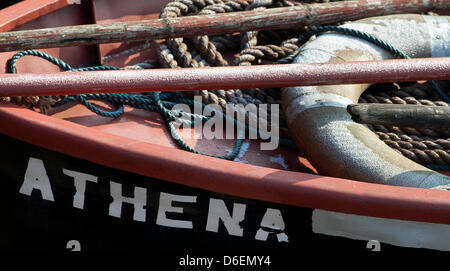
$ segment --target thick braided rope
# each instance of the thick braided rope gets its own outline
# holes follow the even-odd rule
[[[182,38],[169,40],[166,42],[167,46],[161,46],[159,56],[161,63],[164,67],[197,67],[199,62],[205,59],[204,63],[213,66],[224,66],[228,65],[215,45],[218,44],[224,51],[224,48],[231,47],[235,48],[239,46],[239,40],[234,36],[234,43],[227,42],[231,39],[219,39],[219,41],[226,41],[228,46],[219,44],[217,37],[214,42],[209,40],[209,36],[202,36],[192,39],[192,41],[195,47],[199,52],[200,59],[193,57],[193,50],[188,51],[188,47]],[[249,89],[244,91],[237,89],[226,90],[200,91],[192,92],[196,95],[201,95],[204,103],[208,104],[213,103],[225,108],[228,103],[248,105],[249,104],[280,104],[279,95],[278,95],[272,96],[279,91],[260,89]],[[272,61],[283,57],[295,51],[298,46],[293,42],[285,41],[279,46],[271,44],[264,46],[256,45],[257,41],[256,35],[253,35],[251,40],[246,39],[250,33],[256,34],[259,32],[248,32],[242,35],[241,43],[246,44],[244,49],[236,60],[236,65],[252,65],[247,60],[260,64],[261,60],[265,60]],[[249,1],[227,1],[223,3],[216,3],[212,5],[203,7],[198,14],[210,14],[246,10],[257,8],[269,7],[275,2],[280,6],[281,1]],[[174,11],[173,8],[177,9],[181,8],[180,3],[167,5],[171,12],[167,12],[165,8],[161,13],[161,17],[168,16],[178,16],[189,13],[189,7],[186,5],[182,11]],[[283,119],[281,121],[281,131],[283,136],[288,136],[288,129]],[[288,1],[282,1],[281,6],[286,5],[298,5],[301,3]],[[284,35],[288,33],[295,36],[298,32],[288,31],[283,31]],[[274,97],[278,96],[278,100]]]
[[[383,140],[383,142],[392,148],[397,150],[412,160],[421,164],[425,164],[450,165],[450,154],[447,149],[442,149],[442,146],[432,141],[424,141],[420,142],[416,141],[401,141]],[[430,149],[434,147],[437,149]]]
[[[216,3],[210,6],[205,6],[198,14],[212,14],[220,12],[225,12],[238,11],[246,9],[258,8],[268,5],[274,1],[235,1],[237,2],[227,1],[224,3]],[[220,53],[215,47],[214,43],[210,42],[208,36],[203,36],[195,39],[193,41],[203,58],[207,60],[210,65],[215,66],[223,66],[227,65]],[[176,55],[172,58],[177,61],[180,66],[187,67],[197,66],[186,62],[186,59],[191,60],[190,54],[186,49],[188,47],[182,44],[182,39],[175,42],[170,40],[168,42],[168,48]],[[250,93],[250,95],[241,95],[241,92],[237,90],[232,90],[236,95],[230,95],[229,91],[226,98],[233,100],[238,100],[244,98],[245,104],[251,103],[256,104],[264,103],[266,102],[263,98],[268,96],[264,93],[260,93],[258,98],[256,98],[254,93]],[[168,16],[178,16],[189,12],[189,7],[186,5],[183,10],[174,12],[173,9],[175,5],[177,10],[181,8],[180,4],[176,1],[168,4],[161,14],[161,17]],[[230,100],[222,100],[222,97],[218,97],[215,92],[204,92],[204,103],[216,103],[224,106]],[[274,51],[270,48],[265,51]],[[173,12],[167,12],[167,9],[171,10]],[[283,49],[279,49],[278,51],[283,51]]]
[[[168,39],[166,43],[168,45],[161,45],[158,56],[162,66],[165,67],[175,68],[180,66],[185,67],[198,67],[198,62],[194,60],[191,54],[188,50],[183,38],[178,38],[176,39]],[[220,4],[224,1],[192,1],[189,0],[185,1],[175,1],[168,3],[159,16],[162,18],[174,18],[190,12],[196,12],[203,9],[208,5]],[[202,95],[209,94],[213,95],[218,100],[216,95],[203,90]],[[221,103],[222,107],[226,105],[226,102],[224,99]],[[210,62],[213,55],[216,56],[212,52],[210,55]]]
[[[401,89],[392,93],[380,91],[373,91],[364,93],[360,98],[359,102],[366,103],[375,103],[398,104],[424,105],[431,106],[449,106],[448,104],[442,101],[434,101],[427,99],[417,99]],[[450,132],[445,130],[419,129],[408,127],[404,127],[400,128],[396,128],[399,132],[403,134],[407,133],[421,136],[436,137],[450,137]],[[377,129],[382,131],[394,129],[386,126],[377,125]],[[417,87],[423,84],[416,84]]]
[[[163,66],[175,67],[179,65],[185,67],[197,67],[198,63],[187,49],[187,46],[180,37],[179,39],[169,39],[167,42],[167,48],[162,46],[160,49],[160,60],[163,60]],[[208,36],[203,36],[192,39],[194,44],[199,51],[201,56],[206,59],[206,62],[213,66],[225,66],[229,64],[223,59],[222,55],[218,52],[213,43],[210,42]],[[246,105],[247,103],[246,99],[242,99],[243,97],[240,92],[232,90],[221,90],[217,91],[205,91],[195,92],[195,94],[201,94],[204,102],[208,104],[213,103],[218,104],[224,108],[226,108],[227,100],[244,101]],[[235,5],[230,1],[225,4],[219,3],[215,3],[209,6],[204,6],[200,14],[214,14],[218,12],[227,12],[243,10],[248,5],[248,1],[242,1]],[[171,2],[163,10],[160,17],[168,16],[167,8],[172,8],[175,2]],[[176,12],[169,15],[170,16],[179,16],[182,12]],[[189,12],[187,5],[183,12]],[[170,56],[171,52],[174,52],[174,57]],[[179,2],[177,6],[179,9]]]
[[[429,129],[419,129],[408,127],[385,126],[379,125],[368,125],[369,128],[377,134],[379,138],[392,148],[397,150],[412,160],[422,164],[430,164],[431,161],[440,165],[450,165],[449,155],[450,151],[450,133],[445,130],[440,131]],[[384,91],[380,90],[374,91],[378,96],[374,96],[368,93],[362,95],[360,102],[408,104],[419,104],[435,106],[450,106],[442,101],[433,101],[425,99],[416,99],[415,95],[421,98],[427,97],[425,93],[419,88],[423,88],[423,84],[414,84],[413,86],[409,86],[390,93],[391,91]],[[398,93],[401,98],[396,95],[392,93]]]

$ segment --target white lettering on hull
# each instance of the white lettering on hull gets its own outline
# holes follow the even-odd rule
[[[134,215],[133,217],[135,221],[139,221],[144,222],[146,221],[146,210],[145,210],[147,198],[147,188],[135,187],[134,192],[134,197],[126,197],[122,195],[122,184],[113,182],[111,180],[110,185],[110,191],[113,198],[113,202],[109,205],[109,215],[111,216],[120,218],[121,216],[123,203],[133,204],[134,208]]]
[[[32,190],[39,190],[43,199],[50,201],[54,201],[53,191],[52,191],[49,178],[48,176],[42,160],[34,158],[30,158],[28,164],[25,174],[24,181],[19,191],[21,193],[25,195],[31,196]]]
[[[86,186],[87,181],[95,183],[97,183],[98,179],[96,176],[91,175],[78,172],[65,169],[62,170],[65,175],[73,177],[74,181],[74,185],[76,190],[76,192],[74,196],[73,204],[73,208],[84,209],[84,205]]]
[[[185,221],[170,219],[167,218],[166,214],[169,212],[179,213],[183,213],[183,208],[179,207],[174,207],[172,203],[174,201],[178,202],[195,203],[198,197],[194,196],[185,196],[172,194],[161,192],[160,197],[159,207],[156,224],[158,225],[176,228],[192,229],[193,225],[191,221]]]
[[[219,220],[223,220],[225,227],[230,235],[239,236],[243,237],[243,229],[239,224],[245,219],[246,204],[233,203],[233,215],[231,216],[223,200],[215,199],[210,199],[208,217],[206,228],[207,231],[218,232],[219,228]]]
[[[211,232],[219,232],[219,224],[221,220],[228,234],[232,236],[244,237],[245,232],[241,225],[245,219],[247,204],[233,203],[231,213],[226,206],[225,201],[220,199],[210,198],[207,214],[205,230]],[[110,194],[112,201],[109,206],[108,215],[113,217],[122,218],[122,210],[124,204],[131,204],[134,208],[133,220],[140,222],[147,222],[147,188],[139,187],[134,187],[134,195],[130,196],[124,196],[121,183],[110,181]],[[194,229],[193,221],[169,218],[168,214],[175,213],[182,216],[185,211],[183,207],[176,207],[177,203],[192,204],[194,209],[198,197],[193,195],[180,195],[161,192],[157,192],[159,195],[159,205],[155,223],[158,225],[173,228]],[[25,173],[24,180],[19,191],[23,195],[31,196],[34,190],[38,190],[43,200],[55,201],[50,180],[42,160],[35,158],[29,158],[28,166]],[[267,208],[255,237],[256,240],[267,241],[269,234],[275,234],[277,238],[278,242],[288,242],[288,235],[284,232],[285,224],[280,210],[271,208]],[[85,209],[85,204],[86,190],[88,185],[99,185],[98,177],[90,174],[69,170],[64,168],[61,172],[65,175],[73,178],[75,191],[73,198],[73,207],[79,209]]]
[[[258,240],[266,241],[268,237],[271,232],[264,229],[265,228],[271,229],[276,231],[276,235],[279,242],[288,242],[288,236],[284,233],[285,225],[284,221],[282,217],[281,211],[276,209],[268,208],[261,222],[261,227],[256,234],[255,239]]]

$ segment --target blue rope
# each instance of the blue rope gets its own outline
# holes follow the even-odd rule
[[[47,60],[52,63],[56,65],[61,69],[65,71],[71,70],[72,68],[71,66],[64,62],[52,56],[37,50],[26,50],[17,53],[11,58],[8,65],[8,69],[9,73],[17,73],[16,66],[17,61],[21,58],[28,55],[33,56],[39,57]]]
[[[222,156],[211,155],[199,152],[192,148],[182,140],[172,122],[177,121],[185,125],[192,126],[198,121],[206,122],[210,117],[182,112],[176,112],[171,109],[176,103],[183,103],[189,106],[194,106],[194,101],[181,92],[169,92],[165,93],[157,92],[152,92],[141,95],[137,94],[114,93],[110,94],[86,94],[69,96],[65,99],[58,102],[53,106],[58,106],[75,100],[86,106],[90,110],[99,115],[110,118],[118,118],[123,114],[125,105],[140,109],[156,112],[160,112],[163,116],[173,138],[182,149],[187,151],[212,157],[229,160],[233,160],[239,155],[243,141],[243,136],[239,135],[237,140],[233,149],[229,154]],[[47,54],[36,50],[27,50],[16,53],[9,62],[8,69],[9,73],[17,73],[16,65],[18,60],[23,57],[28,55],[42,58],[58,66],[61,70],[69,72],[112,70],[121,70],[121,68],[106,66],[101,66],[74,68],[63,61]],[[99,100],[104,100],[112,102],[118,109],[112,112],[103,110],[89,102],[90,99]],[[288,146],[295,146],[295,143],[289,139],[280,139],[280,144],[284,144]],[[245,131],[248,132],[249,127],[245,124]],[[206,105],[202,103],[201,105],[204,110]],[[237,120],[234,120],[235,125],[239,124]],[[224,118],[228,117],[224,114]]]
[[[118,105],[118,109],[116,111],[112,112],[106,111],[101,109],[89,102],[86,96],[84,95],[75,95],[76,99],[82,103],[84,105],[90,110],[95,113],[102,116],[112,118],[117,118],[121,116],[124,112],[124,105],[122,104],[115,104]]]

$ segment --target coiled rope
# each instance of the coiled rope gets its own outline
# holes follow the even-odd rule
[[[178,101],[193,106],[193,101],[188,99],[180,92],[163,93],[157,92],[153,92],[142,95],[124,94],[92,94],[72,95],[56,103],[55,106],[57,106],[76,100],[84,105],[93,112],[99,115],[110,118],[116,118],[121,116],[124,112],[124,106],[126,105],[145,110],[160,112],[163,116],[174,140],[183,150],[189,151],[195,153],[228,160],[234,160],[239,154],[243,142],[242,135],[239,135],[233,150],[229,154],[222,156],[218,156],[201,153],[190,147],[179,135],[173,123],[175,121],[183,121],[183,124],[194,125],[196,121],[205,121],[210,118],[204,116],[181,112],[176,112],[171,109]],[[11,59],[8,66],[9,73],[17,73],[16,65],[18,60],[23,57],[28,55],[42,58],[56,65],[64,71],[70,72],[79,71],[119,70],[123,68],[107,66],[100,66],[77,68],[73,68],[68,64],[63,61],[45,53],[35,50],[27,50],[16,53]],[[88,101],[92,99],[99,100],[105,100],[113,103],[118,108],[115,112],[104,111]],[[181,115],[192,120],[180,119]],[[167,99],[172,101],[165,101],[161,99]],[[207,106],[202,103],[202,107]]]

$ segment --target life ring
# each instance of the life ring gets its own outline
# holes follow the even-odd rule
[[[320,174],[362,181],[391,185],[427,188],[450,189],[450,178],[424,167],[401,155],[386,145],[371,131],[366,126],[353,122],[346,109],[349,104],[356,104],[360,96],[369,84],[350,85],[319,86],[303,87],[290,87],[283,90],[282,102],[289,128],[296,143]],[[394,46],[413,58],[450,56],[450,28],[448,16],[430,16],[414,14],[403,14],[368,18],[345,24],[342,27],[358,30],[374,36]],[[336,33],[326,33],[303,45],[293,63],[312,63],[377,60],[393,58],[391,53],[363,39]]]

